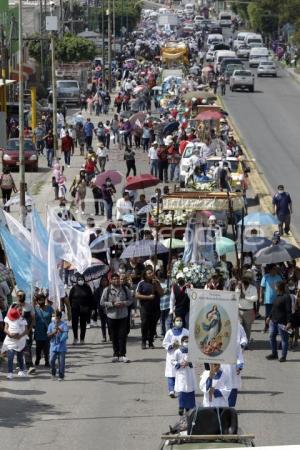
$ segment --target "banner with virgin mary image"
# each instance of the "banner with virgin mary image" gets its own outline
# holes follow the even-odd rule
[[[189,352],[191,361],[198,362],[236,364],[236,341],[238,322],[238,302],[235,292],[227,291],[196,289],[190,289],[188,292],[190,297],[189,342]]]

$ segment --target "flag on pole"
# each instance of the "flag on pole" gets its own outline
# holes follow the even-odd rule
[[[48,255],[48,271],[49,293],[49,297],[51,301],[53,301],[55,308],[59,307],[61,299],[65,297],[65,291],[63,282],[59,275],[58,263],[55,252],[55,242],[52,235],[53,231],[51,231],[49,236]]]
[[[84,233],[73,228],[67,223],[61,219],[53,209],[48,208],[47,221],[47,225],[49,236],[48,250],[53,244],[55,253],[56,261],[61,260],[67,261],[74,266],[79,273],[83,273],[92,263],[91,251],[89,247],[88,236]]]

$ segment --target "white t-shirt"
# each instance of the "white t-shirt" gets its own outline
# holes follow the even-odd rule
[[[24,349],[27,337],[26,335],[19,339],[10,338],[7,334],[3,343],[2,352],[4,352],[8,350],[12,350],[21,351]],[[20,334],[24,332],[27,324],[26,320],[22,318],[13,321],[5,317],[4,322],[8,325],[8,329],[10,333]]]
[[[133,211],[133,207],[131,202],[129,200],[127,201],[123,198],[122,197],[118,199],[116,203],[116,218],[117,220],[121,220],[123,216],[132,212]]]
[[[158,159],[157,154],[157,149],[153,147],[150,147],[149,151],[148,152],[148,156],[150,160],[156,160]]]

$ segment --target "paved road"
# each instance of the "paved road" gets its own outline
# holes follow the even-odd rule
[[[272,189],[276,190],[278,184],[282,183],[291,194],[294,202],[293,229],[299,241],[300,235],[300,199],[298,194],[299,190],[300,157],[299,146],[299,115],[300,85],[283,70],[279,70],[279,75],[278,79],[270,78],[256,78],[255,93],[237,92],[232,93],[228,90],[224,99],[226,107],[240,130],[246,144],[252,152]]]

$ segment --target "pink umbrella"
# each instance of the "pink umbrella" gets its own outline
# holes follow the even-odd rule
[[[100,187],[104,184],[107,178],[110,178],[113,185],[116,185],[121,183],[122,179],[122,175],[119,171],[115,170],[108,170],[106,171],[101,173],[97,175],[95,182],[96,185]]]
[[[143,91],[146,87],[147,86],[140,85],[138,86],[137,86],[133,89],[133,93],[136,94],[137,94]]]

